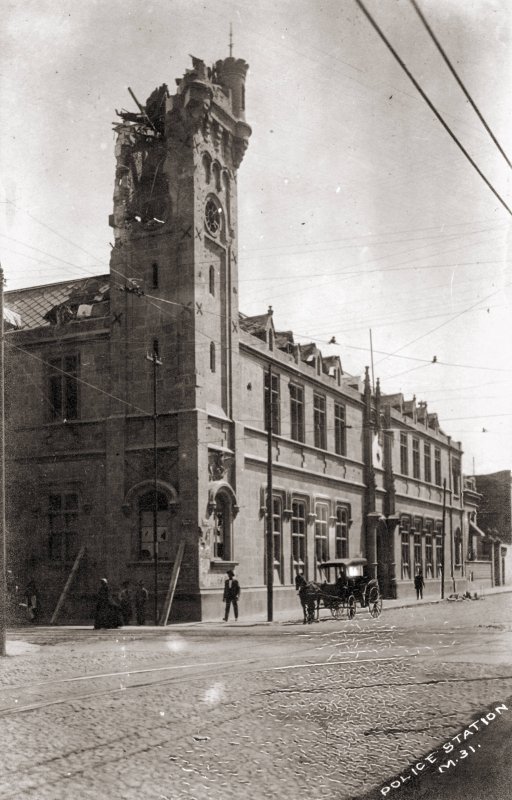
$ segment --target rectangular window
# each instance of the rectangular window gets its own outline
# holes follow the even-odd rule
[[[78,516],[79,512],[78,495],[74,493],[51,493],[49,497],[48,507],[49,519],[49,557],[51,561],[57,561],[66,562],[73,561],[78,553]]]
[[[272,414],[272,430],[274,434],[279,435],[280,433],[280,376],[276,374],[271,374],[271,383],[272,387],[271,392]],[[268,398],[268,393],[269,377],[268,372],[265,372],[264,383],[265,422],[265,429],[268,430],[268,415],[269,411]]]
[[[317,503],[315,507],[316,518],[315,523],[315,569],[317,564],[328,560],[328,506],[324,503]],[[319,573],[318,571],[317,576],[318,578]]]
[[[435,522],[435,535],[436,557],[436,577],[440,579],[442,574],[443,556],[443,550],[442,527],[442,522]]]
[[[416,479],[420,479],[420,443],[418,438],[413,437],[412,442],[412,451],[413,473],[413,477]]]
[[[292,508],[291,526],[292,532],[292,567],[291,580],[292,583],[297,572],[303,572],[306,578],[306,512],[305,503],[301,501],[292,501]]]
[[[453,491],[455,495],[460,495],[460,476],[461,466],[459,458],[452,458],[452,469]]]
[[[317,448],[326,449],[326,396],[314,394],[314,443]]]
[[[346,507],[341,506],[337,506],[336,511],[335,536],[335,558],[348,558],[348,511]]]
[[[410,579],[410,535],[408,530],[404,532],[402,529],[401,538],[401,576],[403,580]]]
[[[462,542],[462,535],[460,529],[457,529],[454,536],[454,549],[455,565],[459,567],[462,565],[462,549],[463,551]]]
[[[422,543],[421,534],[415,533],[414,536],[414,557],[415,571],[417,572],[421,570],[423,573],[422,552]]]
[[[434,448],[434,461],[435,483],[438,487],[442,485],[441,472],[441,452],[439,448]]]
[[[51,420],[56,421],[74,420],[78,418],[79,414],[78,368],[79,362],[78,356],[66,356],[49,360],[48,395]]]
[[[426,534],[425,539],[425,554],[426,570],[425,572],[426,578],[433,578],[433,549],[432,534]]]
[[[274,580],[282,584],[282,502],[280,497],[273,497],[273,531]]]
[[[424,481],[430,483],[432,479],[431,466],[431,448],[430,443],[424,442]]]
[[[346,409],[344,405],[336,403],[334,405],[334,422],[335,444],[335,453],[341,455],[346,455]]]
[[[408,474],[408,447],[407,434],[402,432],[400,434],[400,468],[401,474],[406,475]]]
[[[291,427],[291,438],[296,441],[304,442],[304,388],[295,384],[290,384],[290,405]]]

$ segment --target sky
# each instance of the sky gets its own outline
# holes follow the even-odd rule
[[[373,345],[373,373],[385,393],[401,392],[427,402],[429,411],[438,413],[442,429],[463,444],[465,474],[512,469],[512,367],[510,239],[511,216],[448,134],[353,0],[60,0],[5,1],[0,26],[0,95],[3,123],[0,129],[0,255],[8,290],[108,272],[112,235],[107,219],[112,209],[116,109],[136,110],[127,89],[129,85],[142,103],[157,85],[174,83],[191,65],[189,53],[210,63],[228,55],[229,25],[233,25],[234,55],[249,62],[245,113],[254,133],[238,175],[240,309],[247,314],[263,313],[272,304],[276,330],[293,330],[297,341],[315,341],[325,355],[339,354],[344,370],[358,376],[371,361],[370,332]],[[417,0],[422,11],[505,154],[512,160],[511,94],[512,10],[508,0]],[[365,5],[454,134],[506,205],[512,206],[510,168],[441,58],[409,0],[365,0]]]

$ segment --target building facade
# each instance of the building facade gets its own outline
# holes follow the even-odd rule
[[[238,309],[237,174],[252,132],[245,119],[246,62],[230,57],[209,68],[196,58],[171,95],[166,85],[154,90],[139,113],[121,113],[117,132],[114,206],[110,221],[115,237],[109,274],[7,293],[6,351],[9,560],[20,579],[35,578],[49,617],[73,569],[62,617],[89,618],[99,578],[106,575],[114,586],[143,579],[160,614],[182,543],[184,549],[170,620],[219,619],[225,570],[235,568],[243,590],[243,613],[265,613],[267,596],[265,535],[269,413],[272,423],[274,609],[295,608],[294,577],[301,570],[309,580],[319,579],[318,563],[334,557],[365,556],[386,597],[413,592],[414,573],[422,568],[428,592],[466,588],[470,514],[476,509],[477,494],[463,488],[461,444],[444,434],[425,404],[373,390],[367,369],[363,380],[344,373],[339,357],[324,357],[316,345],[296,343],[292,332],[276,330],[272,312],[249,318]]]
[[[480,527],[486,536],[474,536],[471,546],[471,555],[476,557],[480,554],[491,562],[492,574],[493,585],[504,585],[510,582],[512,567],[512,473],[508,470],[503,470],[498,472],[484,475],[476,475],[474,479],[477,490],[481,496],[478,518]]]

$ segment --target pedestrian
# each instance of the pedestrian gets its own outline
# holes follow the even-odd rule
[[[416,592],[417,599],[423,598],[423,590],[425,585],[421,568],[416,575],[414,579],[414,584]]]
[[[129,581],[123,581],[122,588],[119,594],[119,602],[124,625],[129,625],[131,621],[133,613],[131,593]]]
[[[97,595],[94,620],[94,629],[109,628],[116,628],[122,626],[123,620],[120,607],[112,599],[110,589],[106,578],[102,578],[100,584]]]
[[[147,589],[146,589],[142,580],[140,580],[136,589],[135,594],[135,606],[137,625],[145,625],[145,607],[149,594]]]
[[[235,577],[235,573],[230,569],[226,573],[228,577],[225,581],[223,599],[225,603],[225,610],[224,621],[227,623],[231,604],[233,607],[234,615],[236,621],[238,618],[238,601],[240,594],[240,588],[239,583]]]
[[[40,616],[40,601],[38,592],[34,580],[30,578],[25,590],[25,600],[28,619],[35,624],[38,620]]]

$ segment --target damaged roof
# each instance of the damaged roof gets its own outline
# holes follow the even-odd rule
[[[20,315],[4,305],[3,309],[4,323],[4,329],[7,330],[20,329],[23,327],[23,323],[22,319]]]
[[[91,317],[103,317],[109,314],[110,275],[103,275],[27,288],[5,292],[5,298],[9,308],[19,316],[21,324],[17,329],[26,330],[59,324]]]
[[[253,335],[258,336],[264,333],[268,330],[270,320],[272,319],[272,314],[266,313],[265,314],[253,316],[247,316],[240,314],[239,321],[240,319],[240,327],[245,331]]]

